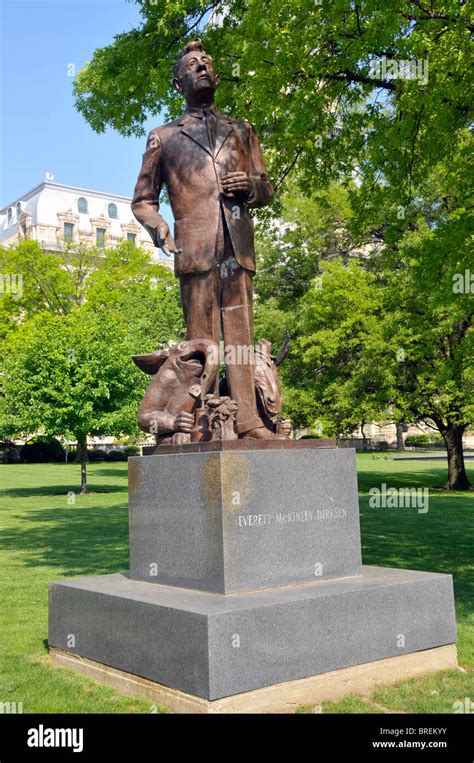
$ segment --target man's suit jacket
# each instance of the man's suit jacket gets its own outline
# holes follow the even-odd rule
[[[162,185],[166,185],[175,221],[174,230],[175,244],[184,251],[175,256],[175,275],[182,275],[209,271],[213,263],[220,210],[222,205],[236,258],[240,265],[255,272],[254,223],[248,212],[248,208],[265,206],[273,198],[274,191],[266,173],[265,164],[255,129],[248,121],[233,119],[212,107],[213,113],[218,117],[215,147],[211,147],[208,136],[206,120],[202,116],[202,110],[188,107],[179,119],[152,130],[149,135],[141,169],[134,192],[132,210],[136,218],[148,231],[154,243],[158,247],[156,227],[164,222],[159,212],[159,198]],[[243,194],[232,198],[223,194],[220,182],[222,176],[231,171],[245,171],[252,180],[253,189],[246,201]]]

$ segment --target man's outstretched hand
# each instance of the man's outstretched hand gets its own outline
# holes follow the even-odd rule
[[[156,231],[157,243],[159,248],[168,256],[182,253],[182,249],[177,247],[173,238],[171,235],[169,227],[167,223],[163,223],[157,227]]]

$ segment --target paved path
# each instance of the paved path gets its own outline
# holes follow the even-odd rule
[[[406,454],[401,454],[388,457],[388,460],[447,460],[447,454],[439,453],[408,453]],[[474,452],[464,452],[464,460],[474,460]]]

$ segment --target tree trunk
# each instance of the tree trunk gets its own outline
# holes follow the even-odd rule
[[[87,480],[86,465],[88,459],[87,454],[87,437],[83,436],[77,436],[77,449],[76,462],[80,462],[81,466],[81,485],[80,494],[87,494],[88,492]]]
[[[451,425],[446,428],[442,433],[446,446],[448,458],[448,480],[446,487],[450,490],[467,490],[471,487],[465,468],[462,439],[465,427],[461,426]]]
[[[396,422],[396,433],[397,447],[397,451],[404,451],[405,449],[403,435],[403,423],[401,422]]]
[[[87,450],[87,437],[82,435],[76,435],[77,444],[76,455],[75,459],[75,463],[81,463],[83,460],[88,461]]]

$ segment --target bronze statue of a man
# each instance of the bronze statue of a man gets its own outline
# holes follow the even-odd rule
[[[203,51],[200,39],[187,44],[182,50],[174,67],[173,86],[184,95],[187,105],[179,119],[152,130],[149,135],[141,169],[135,188],[132,206],[133,214],[149,233],[156,246],[175,258],[175,273],[180,279],[181,298],[187,329],[187,340],[211,340],[218,345],[222,335],[228,360],[226,372],[229,392],[238,405],[235,430],[239,437],[270,439],[283,437],[266,428],[257,410],[253,358],[248,350],[253,347],[253,301],[252,278],[255,272],[254,224],[247,209],[265,206],[273,199],[274,191],[267,175],[264,160],[255,129],[249,122],[231,118],[215,109],[214,96],[219,81],[211,57]],[[159,213],[159,197],[163,184],[166,185],[175,221],[173,238],[167,224]],[[180,418],[180,431],[192,431],[193,416],[185,412]]]

